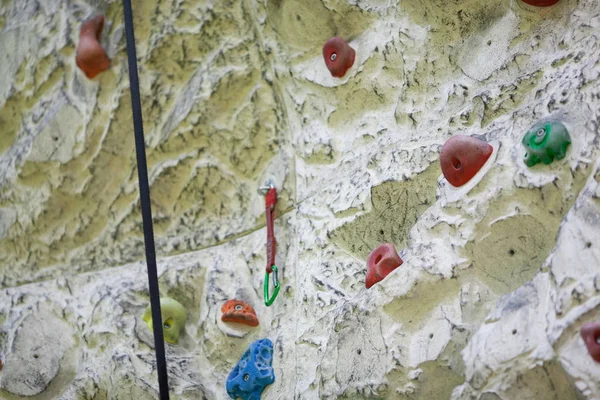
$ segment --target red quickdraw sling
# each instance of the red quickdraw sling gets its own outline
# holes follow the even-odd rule
[[[274,234],[274,216],[275,206],[277,202],[277,192],[273,184],[269,182],[266,186],[260,188],[259,192],[265,195],[265,207],[267,234],[267,261],[264,285],[264,301],[266,306],[271,306],[278,294],[280,289],[280,284],[278,278],[278,269],[275,264],[276,250],[276,240]],[[269,282],[271,273],[273,276],[273,282],[274,288],[272,296],[269,295]]]

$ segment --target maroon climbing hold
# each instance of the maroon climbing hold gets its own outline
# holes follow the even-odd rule
[[[331,73],[332,76],[341,78],[346,74],[347,70],[351,68],[355,60],[355,50],[351,47],[340,37],[332,37],[323,45],[323,56],[327,67]]]
[[[600,321],[595,323],[587,323],[583,325],[580,331],[581,336],[585,344],[590,355],[596,362],[600,363]]]
[[[81,27],[80,32],[80,38],[76,53],[76,65],[84,72],[87,77],[91,79],[109,68],[111,62],[104,49],[99,42],[104,24],[104,15],[99,15],[84,22]]]
[[[544,7],[551,6],[557,3],[560,0],[522,0],[526,3],[530,5],[541,7]]]
[[[254,327],[258,326],[259,322],[255,311],[251,305],[243,301],[234,299],[228,301],[223,305],[221,310],[223,314],[221,318],[222,322],[229,322],[238,323]]]
[[[483,166],[492,154],[494,148],[484,141],[468,136],[458,135],[449,139],[443,146],[441,151],[440,160],[441,167],[443,174],[450,184],[456,187],[460,187],[472,179]]]
[[[368,257],[367,262],[366,287],[369,288],[382,280],[395,269],[402,265],[403,261],[400,257],[392,244],[382,244],[374,250],[371,253]]]

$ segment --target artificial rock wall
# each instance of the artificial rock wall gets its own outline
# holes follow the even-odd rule
[[[600,367],[589,356],[578,332],[583,323],[600,320],[600,140],[600,3],[594,0],[562,0],[554,7],[538,8],[513,0],[133,0],[138,58],[162,294],[179,300],[189,312],[185,332],[178,345],[166,344],[172,397],[180,399],[226,399],[225,378],[251,341],[265,337],[273,340],[276,382],[265,390],[262,399],[600,399]],[[152,335],[141,317],[148,303],[121,2],[106,0],[5,0],[0,3],[0,359],[0,399],[149,399],[158,397]],[[456,133],[482,138],[495,148],[490,160],[472,182],[456,190],[440,175],[439,152],[444,142]],[[561,119],[570,130],[573,142],[564,160],[526,168],[520,139],[534,123],[545,118]],[[280,191],[275,230],[283,289],[271,308],[262,303],[265,256],[264,199],[255,189],[270,177]],[[112,60],[111,69],[89,81],[74,64],[80,22],[99,13],[107,16],[102,42]],[[368,290],[364,286],[366,256],[383,241],[395,244],[405,263],[382,282]],[[321,56],[322,43],[335,34],[346,39],[356,51],[356,63],[343,79],[332,78]],[[259,328],[239,330],[220,322],[220,305],[234,296],[255,306],[260,322]]]

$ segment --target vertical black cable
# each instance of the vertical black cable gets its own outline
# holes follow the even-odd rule
[[[128,58],[131,100],[136,149],[141,208],[142,213],[146,258],[153,326],[154,340],[160,396],[161,400],[169,400],[168,382],[160,305],[160,301],[152,218],[146,159],[142,114],[139,87],[133,19],[130,0],[123,0],[124,16]]]

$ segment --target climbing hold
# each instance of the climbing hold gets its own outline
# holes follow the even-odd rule
[[[259,322],[255,311],[251,305],[243,301],[234,299],[228,301],[222,306],[221,310],[223,314],[221,318],[222,322],[229,322],[238,323],[254,327],[258,326]]]
[[[526,3],[530,5],[541,7],[544,7],[551,6],[557,3],[560,0],[522,0]]]
[[[443,146],[441,151],[440,160],[441,167],[443,174],[449,183],[455,187],[460,187],[472,179],[483,166],[492,154],[493,150],[492,146],[485,142],[476,138],[462,135],[458,135],[450,138]]]
[[[187,314],[185,308],[176,300],[169,298],[161,298],[160,301],[164,340],[172,344],[177,344],[180,334],[184,327],[187,319]],[[151,306],[148,306],[142,318],[147,323],[150,330],[153,331],[153,323],[152,319]]]
[[[273,343],[268,339],[261,339],[252,343],[235,366],[229,375],[226,382],[226,389],[228,394],[232,399],[255,400],[259,400],[264,389],[268,385],[272,384],[275,380],[274,371],[272,367],[273,351]]]
[[[99,15],[84,22],[81,27],[80,32],[80,38],[76,53],[76,64],[85,74],[90,79],[109,68],[111,62],[100,42],[100,36],[102,32],[104,24],[104,15]]]
[[[332,76],[341,78],[346,74],[347,70],[351,68],[355,60],[355,50],[351,47],[340,37],[332,37],[323,45],[323,56],[327,67],[331,73]]]
[[[600,321],[595,323],[587,323],[583,325],[580,331],[580,334],[585,344],[590,355],[596,362],[600,363]]]
[[[555,121],[549,122],[540,122],[527,132],[523,138],[522,143],[525,147],[527,151],[524,157],[524,161],[527,166],[531,167],[541,162],[545,164],[550,164],[554,159],[559,160],[565,157],[568,147],[571,143],[571,138],[566,128],[562,123]]]
[[[365,284],[367,288],[369,288],[382,280],[390,273],[401,265],[402,265],[403,261],[400,257],[392,244],[382,244],[370,253],[367,260],[367,271]]]

